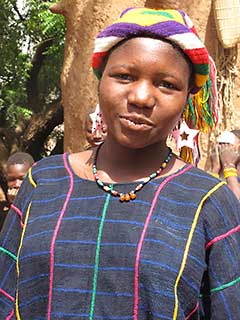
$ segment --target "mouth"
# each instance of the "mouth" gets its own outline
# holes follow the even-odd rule
[[[93,141],[93,144],[96,146],[98,146],[104,141],[102,140],[98,141]]]
[[[154,126],[152,122],[148,119],[140,116],[138,115],[130,115],[126,114],[128,115],[119,115],[120,121],[124,126],[134,130],[143,130],[145,131],[150,129]]]

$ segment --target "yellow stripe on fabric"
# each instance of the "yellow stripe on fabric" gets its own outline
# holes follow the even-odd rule
[[[115,23],[124,22],[129,23],[133,23],[142,26],[148,26],[162,22],[171,21],[176,21],[182,24],[183,25],[185,25],[182,15],[178,12],[171,10],[163,10],[163,13],[165,12],[165,14],[161,14],[162,13],[155,10],[140,8],[139,9],[131,10],[127,11],[122,17],[118,19]]]
[[[204,196],[200,202],[198,207],[190,230],[183,257],[181,265],[178,276],[177,275],[176,281],[174,287],[175,305],[173,315],[173,320],[177,320],[178,306],[178,301],[177,290],[178,284],[183,273],[186,263],[192,239],[197,223],[202,207],[207,198],[208,198],[218,189],[223,185],[225,184],[224,180],[216,185]]]
[[[31,206],[31,202],[30,202],[27,209],[26,216],[24,223],[24,227],[22,233],[18,250],[16,266],[17,276],[17,283],[19,278],[20,273],[19,268],[19,259],[20,253],[22,246],[22,244],[25,232],[27,223],[29,216],[29,214]],[[18,286],[17,284],[16,295],[15,305],[16,311],[16,318],[17,320],[21,320],[18,305]]]
[[[33,179],[32,176],[32,168],[30,168],[28,172],[28,176],[30,184],[35,188],[37,187],[37,185]]]

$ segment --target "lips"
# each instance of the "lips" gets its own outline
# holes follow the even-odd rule
[[[120,121],[123,126],[133,130],[148,130],[152,128],[153,127],[153,123],[148,119],[144,117],[137,115],[131,115],[127,114],[125,115],[120,115]]]

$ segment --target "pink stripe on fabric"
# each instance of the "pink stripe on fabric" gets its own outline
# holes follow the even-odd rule
[[[13,204],[11,204],[10,208],[11,206],[11,210],[12,209],[17,213],[20,218],[20,225],[22,229],[24,226],[23,222],[22,221],[22,212]]]
[[[147,229],[154,209],[155,207],[160,193],[167,183],[176,177],[181,175],[192,168],[192,165],[189,165],[181,171],[170,176],[165,179],[159,186],[155,194],[152,202],[151,207],[147,215],[147,217],[145,223],[139,242],[137,249],[135,264],[134,286],[134,320],[138,320],[138,299],[139,301],[138,286],[139,288],[138,279],[139,265],[140,255],[144,240]]]
[[[216,237],[206,244],[205,248],[208,249],[210,246],[219,241],[237,232],[240,230],[240,225],[238,225],[238,226],[230,230],[226,233]]]
[[[198,301],[194,309],[189,313],[185,319],[185,320],[189,320],[194,313],[198,310],[199,306],[199,302]]]
[[[10,314],[9,315],[6,319],[7,320],[13,319],[12,318],[14,315],[14,309],[12,309]]]
[[[61,221],[63,217],[65,212],[73,190],[73,182],[74,184],[73,176],[72,172],[67,162],[66,155],[66,153],[63,154],[63,159],[64,165],[69,175],[70,179],[70,183],[68,193],[67,193],[65,201],[59,217],[55,228],[51,244],[50,253],[50,276],[49,291],[48,312],[48,320],[52,319],[51,318],[51,313],[52,293],[53,286],[54,266],[54,252],[55,244],[58,233],[60,227]]]
[[[9,300],[14,301],[14,297],[13,297],[7,293],[7,292],[2,289],[0,289],[0,293],[1,293],[9,299]]]

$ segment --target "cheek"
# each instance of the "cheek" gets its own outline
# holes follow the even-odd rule
[[[179,118],[182,114],[184,110],[186,105],[186,101],[185,97],[180,96],[173,99],[165,99],[165,101],[161,101],[161,106],[160,104],[158,112],[159,116],[158,117],[166,120],[167,121],[175,121],[176,118],[178,120]]]
[[[100,91],[99,99],[99,103],[101,107],[101,109],[103,116],[103,120],[107,127],[112,124],[111,122],[117,112],[117,108],[119,99],[118,95],[113,93],[113,91],[109,90],[110,91],[103,90],[102,91]],[[107,129],[104,133],[105,134],[107,133]]]
[[[8,184],[9,189],[10,188],[14,186],[15,186],[16,182],[15,180],[13,181],[9,181]]]
[[[118,98],[114,92],[114,90],[106,86],[102,86],[102,89],[99,93],[99,101],[101,108],[104,114],[104,110],[107,110],[111,108],[112,106],[112,105],[116,104]]]

